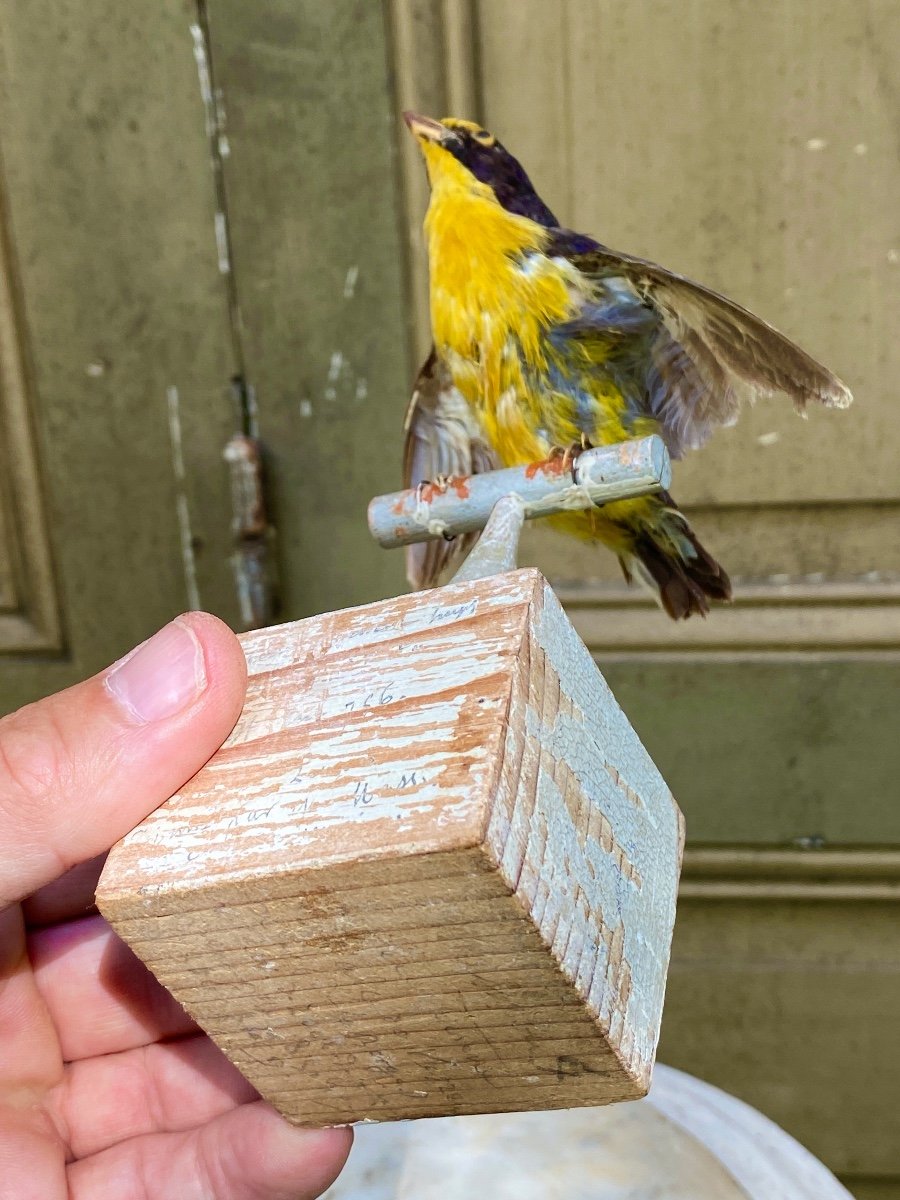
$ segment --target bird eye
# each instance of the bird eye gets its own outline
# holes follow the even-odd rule
[[[472,136],[481,143],[489,146],[494,143],[494,138],[486,129],[478,129],[474,131]]]

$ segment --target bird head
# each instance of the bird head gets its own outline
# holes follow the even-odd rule
[[[408,111],[403,113],[405,122],[420,146],[432,184],[451,170],[458,175],[460,167],[480,183],[487,186],[504,209],[548,227],[557,227],[559,223],[554,215],[539,197],[522,166],[491,133],[476,123],[463,119],[450,117],[437,120]]]

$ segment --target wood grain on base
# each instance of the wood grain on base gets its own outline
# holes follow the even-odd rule
[[[225,746],[189,783],[111,852],[97,898],[111,923],[259,1090],[291,1119],[311,1124],[593,1104],[636,1097],[646,1092],[658,1034],[681,851],[681,814],[540,574],[522,571],[243,635],[251,676],[245,712]]]

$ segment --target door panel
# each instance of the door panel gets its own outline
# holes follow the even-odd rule
[[[235,425],[227,384],[234,367],[225,291],[217,260],[209,150],[190,28],[195,9],[181,0],[134,7],[100,0],[90,4],[36,2],[0,5],[3,61],[0,120],[7,260],[2,276],[14,299],[2,305],[4,563],[15,560],[13,597],[8,568],[0,629],[4,649],[2,707],[8,709],[97,669],[193,602],[238,620],[231,573],[230,503],[222,450]]]
[[[855,1176],[851,1177],[845,1177],[842,1181],[851,1191],[856,1200],[896,1200],[900,1195],[900,1187],[889,1179],[880,1179],[872,1176],[866,1177]]]
[[[827,844],[900,844],[896,747],[885,741],[900,687],[897,664],[876,659],[846,663],[829,656],[788,665],[768,657],[731,663],[719,654],[704,662],[608,662],[598,655],[601,670],[685,809],[689,842],[816,846]]]
[[[258,428],[266,447],[274,522],[278,528],[283,615],[293,618],[394,594],[403,589],[401,555],[385,555],[368,536],[364,513],[370,496],[397,488],[402,448],[401,422],[409,389],[406,308],[394,154],[396,118],[388,76],[385,22],[378,4],[322,4],[309,0],[269,0],[263,5],[217,0],[208,6],[215,80],[224,93],[229,154],[224,164],[235,274],[240,298],[247,378],[256,396]]]
[[[828,901],[825,890],[817,901],[703,897],[681,898],[659,1055],[661,1061],[700,1076],[753,1104],[786,1128],[839,1175],[897,1176],[897,1073],[900,1063],[895,1031],[900,967],[896,898],[892,901]],[[860,997],[860,980],[865,980],[865,1000]],[[895,1180],[892,1197],[900,1193]]]
[[[0,653],[59,652],[62,646],[57,597],[34,431],[34,394],[29,373],[20,299],[13,267],[6,207],[0,195]]]

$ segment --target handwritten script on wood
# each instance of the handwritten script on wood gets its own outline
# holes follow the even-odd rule
[[[242,635],[251,677],[244,713],[226,744],[189,783],[113,849],[101,882],[97,902],[117,930],[261,1092],[291,1119],[311,1124],[594,1104],[635,1097],[647,1090],[659,1028],[682,844],[681,813],[542,576],[527,569]]]

